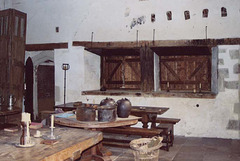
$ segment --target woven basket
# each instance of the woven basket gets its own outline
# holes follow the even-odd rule
[[[130,146],[133,152],[134,157],[135,161],[158,161],[159,153],[159,149],[162,145],[162,143],[161,143],[163,138],[161,137],[155,137],[151,138],[142,138],[133,140],[130,142]],[[159,142],[157,144],[150,147],[149,148],[149,143],[154,139],[159,139]]]

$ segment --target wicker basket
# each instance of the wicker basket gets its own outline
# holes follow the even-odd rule
[[[162,145],[162,143],[161,143],[163,138],[161,137],[155,137],[151,138],[142,138],[133,140],[130,142],[130,146],[133,151],[133,153],[135,161],[158,161],[159,153],[159,149]],[[151,142],[155,139],[159,139],[156,143],[155,141],[153,145],[152,143],[154,142]],[[149,146],[150,144],[152,145],[150,146]]]

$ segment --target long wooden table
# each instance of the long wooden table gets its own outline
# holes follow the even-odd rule
[[[60,135],[60,138],[57,143],[53,145],[49,145],[41,144],[39,143],[44,139],[31,137],[31,140],[36,143],[33,147],[23,148],[16,147],[15,144],[19,143],[20,139],[21,131],[15,132],[13,133],[0,130],[0,161],[15,161],[13,160],[22,161],[60,161],[68,159],[73,160],[79,158],[82,152],[87,149],[94,146],[100,142],[104,138],[101,132],[65,127],[57,127],[53,130],[55,135]],[[43,135],[51,131],[49,128],[42,128],[38,130],[40,130]],[[31,131],[30,130],[31,134],[35,134],[35,131]]]
[[[73,127],[89,129],[96,131],[96,130],[101,131],[106,128],[118,127],[127,126],[133,125],[137,123],[140,118],[141,117],[131,116],[131,115],[127,118],[118,118],[114,121],[110,122],[106,122],[90,121],[79,121],[76,119],[76,115],[71,111],[67,112],[58,114],[55,114],[55,123],[59,125]],[[102,146],[102,143],[98,143],[100,144],[96,147],[97,149],[98,154],[99,158],[104,157],[103,160],[105,161],[111,160],[109,156],[112,154],[111,152]],[[65,117],[61,117],[61,115],[66,115],[64,114],[69,114],[72,116]]]

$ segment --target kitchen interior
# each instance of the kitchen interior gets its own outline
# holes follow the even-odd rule
[[[154,160],[199,160],[203,161],[212,160],[239,160],[240,119],[240,24],[238,20],[240,15],[240,0],[217,0],[211,1],[185,0],[181,1],[153,0],[135,0],[131,1],[123,0],[87,0],[79,1],[47,0],[43,1],[31,0],[0,0],[0,62],[1,66],[0,91],[0,121],[2,137],[1,142],[0,160],[28,160],[34,156],[36,160],[67,160],[139,160],[147,155],[141,155],[133,144],[137,141],[144,141],[158,137],[158,144]],[[36,149],[47,155],[41,157]],[[2,141],[9,137],[8,141]]]

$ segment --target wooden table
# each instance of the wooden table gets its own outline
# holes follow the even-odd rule
[[[144,128],[148,128],[148,123],[151,122],[151,128],[156,128],[156,123],[157,115],[160,115],[164,113],[168,110],[170,109],[166,107],[157,107],[141,106],[132,106],[131,113],[131,115],[140,116],[142,117],[141,121],[143,125],[142,127]]]
[[[97,144],[103,139],[102,133],[100,132],[73,128],[63,127],[58,127],[54,129],[54,135],[60,135],[61,137],[57,143],[53,145],[49,145],[41,144],[39,143],[44,139],[31,137],[31,140],[36,143],[33,147],[25,148],[20,148],[15,146],[16,143],[19,143],[21,133],[20,129],[18,132],[7,132],[0,129],[0,161],[4,161],[8,160],[15,161],[13,160],[24,161],[55,161],[53,160],[59,161],[68,159],[73,160],[78,158],[84,150]],[[40,130],[42,134],[47,134],[45,133],[50,132],[50,128],[42,128],[38,130]],[[31,134],[35,134],[35,131],[30,130]]]
[[[131,116],[131,115],[127,118],[117,118],[115,121],[111,122],[107,122],[89,121],[80,121],[76,120],[76,116],[75,114],[69,117],[65,118],[57,117],[62,115],[64,114],[56,114],[55,121],[55,123],[61,125],[65,126],[81,128],[90,129],[94,131],[97,130],[101,131],[101,130],[105,128],[116,127],[127,126],[136,124],[140,118],[141,117]],[[108,150],[102,146],[102,143],[98,143],[100,144],[95,148],[97,148],[97,152],[100,157],[106,157],[102,160],[111,160],[109,157],[112,153]],[[65,113],[69,114],[73,114],[72,110],[68,112]]]
[[[158,107],[140,106],[132,106],[131,115],[138,116],[138,117],[142,117],[141,121],[143,125],[143,128],[148,128],[148,123],[151,122],[151,128],[155,128],[156,126],[156,121],[157,115],[160,115],[166,112],[166,111],[170,109],[167,107]],[[71,111],[76,109],[76,107],[74,107],[74,102],[70,102],[68,103],[54,106],[54,108],[61,108],[65,111]]]
[[[74,115],[67,118],[61,118],[56,116],[60,115],[62,114],[55,114],[55,121],[53,121],[57,124],[65,126],[74,127],[89,129],[99,129],[112,127],[127,126],[136,124],[140,118],[140,117],[133,116],[131,115],[127,118],[117,118],[115,121],[111,122],[107,122],[89,121],[77,121],[75,113]],[[71,112],[65,112],[68,113],[73,113]]]

